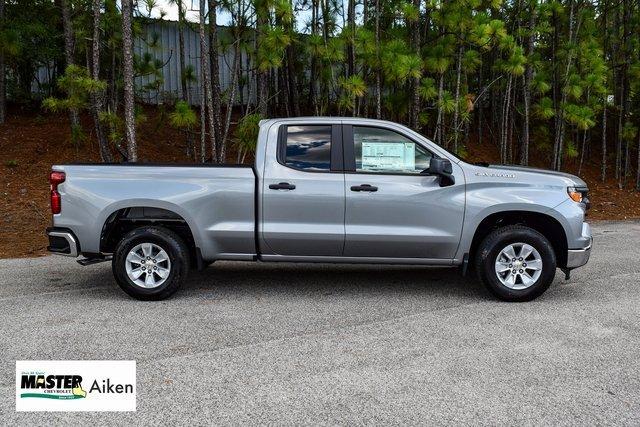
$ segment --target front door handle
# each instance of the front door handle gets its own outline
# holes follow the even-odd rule
[[[271,184],[269,185],[269,189],[276,190],[282,190],[280,189],[289,190],[293,190],[297,187],[294,185],[290,184],[286,182],[281,182],[277,184]]]
[[[355,186],[351,186],[351,191],[359,192],[364,191],[371,192],[375,192],[379,189],[375,186],[373,186],[369,184],[361,184],[363,185]]]

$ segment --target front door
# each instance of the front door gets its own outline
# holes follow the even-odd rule
[[[341,124],[320,124],[315,123],[306,125],[281,125],[278,134],[278,142],[276,158],[266,160],[262,193],[262,232],[263,240],[267,247],[261,249],[266,254],[297,256],[342,256],[344,244],[344,210],[345,202],[344,175],[342,171]]]
[[[465,204],[464,181],[461,172],[454,173],[459,176],[454,185],[441,187],[439,177],[427,175],[427,171],[432,153],[423,145],[396,131],[382,127],[345,125],[343,129],[345,148],[345,192],[346,196],[345,219],[345,243],[344,256],[355,257],[411,258],[434,259],[452,259],[455,255],[461,234]],[[454,163],[454,169],[459,172],[459,167]]]

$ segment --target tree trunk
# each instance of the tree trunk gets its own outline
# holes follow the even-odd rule
[[[563,90],[560,103],[556,105],[556,124],[554,146],[554,158],[553,169],[560,171],[562,166],[563,150],[565,131],[563,106],[565,105],[567,97],[566,91]],[[570,45],[573,41],[574,27],[574,0],[569,0],[570,5],[569,22],[568,42]],[[563,79],[563,85],[566,85],[571,67],[572,60],[571,51],[567,56],[566,70]]]
[[[71,18],[71,13],[69,0],[62,0],[61,4],[63,24],[64,42],[64,48],[66,65],[67,67],[74,64],[74,43],[73,26]],[[79,125],[78,111],[74,108],[69,109],[70,121],[72,129],[72,133],[74,133]]]
[[[210,81],[210,56],[208,47],[206,41],[205,12],[205,0],[199,0],[199,32],[201,63],[201,72],[203,76],[203,82],[205,90],[205,102],[207,113],[207,119],[209,131],[209,136],[211,147],[211,161],[216,162],[218,157],[217,154],[216,138],[214,130],[215,130],[215,125],[213,115],[213,110],[212,91]]]
[[[603,108],[602,131],[602,160],[601,173],[601,177],[603,184],[606,180],[607,160],[607,98],[606,100],[607,95],[605,93],[605,100]]]
[[[637,162],[636,181],[636,190],[640,191],[640,132],[638,132],[638,141],[637,148],[638,146]]]
[[[6,119],[6,94],[5,71],[5,58],[2,49],[0,49],[0,124],[4,123]],[[0,23],[4,23],[4,14],[5,0],[0,0]]]
[[[185,55],[184,29],[185,25],[185,14],[183,0],[177,0],[178,14],[178,32],[179,54],[180,77],[181,93],[181,99],[189,104],[189,94],[187,84],[186,72]]]
[[[138,160],[137,151],[135,122],[134,101],[134,87],[133,50],[132,27],[132,0],[121,0],[122,12],[122,31],[123,53],[123,72],[124,94],[124,108],[125,136],[127,143],[127,161],[134,162]]]
[[[233,108],[235,102],[237,82],[238,81],[239,67],[241,59],[241,54],[239,48],[240,41],[239,36],[234,43],[234,58],[231,72],[232,74],[232,79],[230,87],[231,92],[230,93],[226,111],[226,117],[223,131],[221,147],[225,147],[229,132]]]
[[[355,70],[355,51],[353,42],[354,40],[353,38],[355,34],[355,0],[347,0],[347,23],[348,31],[347,54],[347,64],[346,77],[354,76]]]
[[[256,77],[258,113],[265,117],[268,115],[268,74],[266,70],[260,70],[259,65],[256,73]],[[262,31],[263,32],[268,23],[268,10],[264,0],[258,0],[256,3],[256,47],[256,56],[260,57]]]
[[[533,67],[531,63],[535,47],[535,31],[537,7],[537,0],[531,0],[530,3],[531,8],[529,16],[527,47],[527,62],[524,76],[523,87],[523,98],[524,116],[522,142],[520,152],[520,165],[528,165],[529,157],[530,135],[530,116],[531,94],[531,86],[533,79]]]
[[[456,80],[455,99],[454,122],[454,139],[453,152],[457,154],[458,148],[458,142],[459,126],[458,122],[459,116],[459,101],[460,89],[462,57],[464,47],[461,42],[458,50],[457,61]]]
[[[376,119],[381,119],[382,114],[381,109],[381,103],[382,81],[380,61],[380,12],[381,14],[380,5],[380,0],[376,0],[375,7],[375,32],[376,54],[377,63],[376,64]]]
[[[420,83],[420,77],[414,77],[411,86],[411,95],[412,101],[410,109],[410,115],[409,126],[413,129],[418,131],[420,107],[420,97],[418,91]],[[413,46],[413,50],[418,57],[421,57],[420,52],[420,20],[418,15],[418,18],[413,26],[412,42]],[[416,8],[420,11],[420,4],[421,0],[414,0],[413,3]]]
[[[315,54],[311,54],[310,74],[309,89],[310,103],[313,109],[313,114],[317,116],[319,113],[319,109],[317,97],[317,89],[316,91],[317,83],[317,59]],[[317,35],[318,21],[318,0],[312,0],[311,34],[313,36]]]
[[[191,103],[189,90],[186,73],[185,49],[184,34],[184,29],[186,24],[185,15],[185,8],[182,0],[177,0],[178,12],[178,30],[179,52],[180,77],[181,93],[181,100],[190,105]],[[195,150],[194,143],[194,139],[191,132],[186,132],[186,156],[191,159]]]
[[[100,121],[100,115],[102,111],[104,91],[97,93],[92,91],[91,98],[91,112],[93,120],[100,151],[101,159],[104,162],[112,162],[113,160],[108,144],[107,139]],[[101,0],[92,0],[93,26],[92,54],[91,67],[91,75],[93,80],[99,81],[100,77],[100,36]]]
[[[221,93],[220,82],[219,59],[219,46],[218,37],[217,14],[218,0],[208,0],[209,16],[209,48],[211,76],[214,130],[216,141],[218,145],[217,150],[218,158],[217,163],[225,163],[226,149],[222,136]]]
[[[287,64],[288,68],[287,71],[288,79],[289,101],[293,108],[293,113],[296,117],[301,115],[300,106],[298,91],[298,86],[295,67],[295,60],[294,45],[292,44],[287,47]]]
[[[607,164],[607,116],[608,94],[608,90],[606,90],[604,96],[602,120],[602,154],[601,177],[603,184],[606,180]],[[607,31],[608,15],[608,4],[607,0],[603,0],[602,5],[602,26],[601,30],[604,34],[603,51],[605,54],[605,61],[606,59],[606,53],[609,52],[609,32]],[[606,86],[605,89],[609,89]]]
[[[433,140],[437,145],[442,145],[442,111],[441,104],[443,95],[444,81],[444,73],[440,73],[439,78],[437,110],[437,116],[434,134]]]

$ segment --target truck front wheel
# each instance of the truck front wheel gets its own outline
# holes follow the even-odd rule
[[[155,226],[144,226],[133,230],[126,234],[118,243],[115,250],[112,262],[113,273],[119,286],[129,295],[139,300],[161,300],[170,296],[178,290],[189,271],[189,253],[187,245],[177,234],[166,228]]]
[[[478,249],[475,261],[475,267],[480,279],[492,294],[505,301],[529,301],[536,298],[546,291],[554,279],[556,268],[556,259],[554,250],[547,238],[535,230],[525,226],[515,225],[500,228],[492,232],[483,240]]]

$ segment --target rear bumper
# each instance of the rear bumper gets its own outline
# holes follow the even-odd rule
[[[77,257],[80,252],[79,244],[77,239],[71,230],[65,228],[51,227],[46,230],[49,241],[48,251],[55,254],[73,257]]]
[[[583,248],[575,249],[569,249],[567,253],[567,268],[571,269],[580,267],[586,264],[589,260],[593,243],[593,240],[590,227],[588,223],[583,223],[582,232],[582,239],[587,242],[587,246]]]

